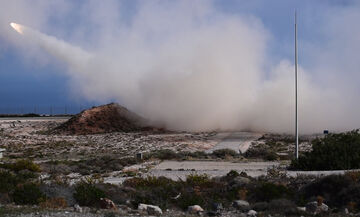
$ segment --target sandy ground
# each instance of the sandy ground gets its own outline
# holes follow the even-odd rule
[[[192,133],[188,132],[159,134],[153,133],[115,133],[75,136],[46,134],[46,131],[68,120],[68,117],[64,118],[58,117],[44,117],[40,118],[4,118],[0,119],[0,148],[5,148],[6,150],[4,154],[5,158],[16,158],[29,157],[33,158],[38,162],[57,159],[84,159],[109,154],[117,154],[121,156],[133,156],[137,153],[141,152],[154,151],[161,149],[171,149],[177,151],[205,151],[210,153],[215,150],[227,148],[243,153],[250,147],[252,143],[262,136],[262,133],[239,132],[214,132]],[[219,176],[224,175],[231,170],[235,170],[239,172],[245,172],[249,175],[254,177],[262,175],[266,175],[268,169],[279,166],[279,162],[232,162],[231,159],[224,161],[170,161],[158,162],[151,166],[146,165],[149,169],[142,176],[165,176],[173,179],[184,178],[187,174],[196,173],[200,174],[205,173],[211,176]],[[287,171],[288,175],[293,176],[300,174],[322,175],[331,174],[341,174],[345,171],[320,171],[313,172]],[[125,178],[117,176],[114,172],[104,180],[110,183],[117,183],[122,182]],[[130,170],[135,168],[124,168]],[[140,167],[144,165],[134,165]]]
[[[67,120],[67,118],[21,118],[11,119],[8,118],[4,119],[0,119],[0,148],[6,148],[5,156],[12,157],[30,157],[40,161],[47,159],[76,159],[109,154],[117,154],[123,156],[134,156],[136,153],[152,151],[162,149],[171,149],[177,151],[203,151],[211,148],[221,141],[221,137],[217,137],[217,133],[213,132],[191,133],[187,132],[175,133],[151,133],[147,132],[133,133],[112,133],[76,136],[48,134],[46,131],[59,125]]]

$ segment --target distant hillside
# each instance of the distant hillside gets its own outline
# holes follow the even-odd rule
[[[91,134],[103,133],[116,132],[128,132],[148,130],[157,130],[156,128],[148,126],[148,121],[145,119],[123,107],[115,103],[104,105],[85,110],[78,114],[74,116],[66,122],[61,125],[54,130],[58,133],[63,133],[76,135]]]

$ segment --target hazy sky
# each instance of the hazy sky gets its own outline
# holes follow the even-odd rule
[[[294,10],[298,12],[299,47],[301,114],[304,118],[303,131],[318,131],[327,127],[338,130],[359,127],[359,70],[360,29],[357,24],[360,17],[360,4],[354,0],[271,0],[230,0],[138,1],[94,0],[84,1],[56,0],[52,1],[2,0],[0,6],[0,106],[64,105],[101,103],[116,101],[146,116],[175,128],[188,129],[245,128],[269,131],[287,131],[292,126]],[[9,26],[10,22],[20,23],[44,34],[41,42],[19,35]],[[77,50],[95,56],[85,64],[81,59],[84,55],[71,52]],[[64,41],[75,48],[63,49]]]

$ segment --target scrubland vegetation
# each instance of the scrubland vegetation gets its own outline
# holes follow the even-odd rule
[[[104,198],[111,200],[119,210],[107,216],[145,215],[137,208],[141,204],[149,204],[159,206],[167,216],[183,216],[188,214],[188,206],[199,205],[205,210],[204,215],[240,216],[250,210],[256,210],[259,216],[306,216],[314,214],[299,208],[311,202],[327,204],[331,209],[323,215],[334,214],[342,217],[345,208],[353,214],[360,212],[360,172],[350,171],[342,175],[319,176],[301,175],[292,178],[286,169],[306,170],[356,169],[360,167],[360,140],[359,131],[319,136],[301,137],[300,160],[293,160],[293,136],[268,134],[258,139],[254,139],[249,149],[242,154],[230,149],[220,149],[209,153],[205,150],[211,148],[218,141],[213,138],[213,133],[153,134],[129,133],[100,134],[83,136],[47,135],[38,134],[37,124],[31,126],[32,131],[24,137],[19,123],[14,123],[19,125],[0,130],[6,149],[0,167],[0,215],[10,213],[17,209],[24,213],[28,208],[32,213],[44,210],[74,210],[77,204],[83,209],[85,217],[104,209]],[[161,164],[170,165],[168,161],[188,161],[175,163],[184,164],[191,162],[195,164],[222,161],[223,165],[236,165],[226,176],[228,168],[223,169],[224,173],[212,172],[199,167],[156,167]],[[257,176],[245,167],[237,169],[237,165],[252,164],[267,165],[259,174],[268,174]],[[182,179],[172,179],[161,176],[171,174],[183,174]],[[178,211],[180,215],[173,215],[172,211]],[[159,169],[161,173],[151,173]],[[247,202],[248,206],[238,205]],[[261,170],[255,166],[253,170]],[[278,165],[268,170],[273,165]]]
[[[359,130],[355,130],[350,132],[335,134],[330,134],[322,138],[315,139],[312,143],[312,151],[307,152],[300,156],[298,160],[294,159],[290,166],[291,169],[300,170],[337,170],[360,169],[360,135]]]
[[[41,171],[39,165],[27,160],[20,160],[16,162],[1,165],[0,180],[0,204],[14,203],[21,205],[37,205],[44,209],[53,209],[64,208],[78,204],[96,209],[100,208],[100,198],[108,198],[116,204],[129,206],[135,209],[141,203],[157,205],[163,209],[176,209],[185,211],[187,207],[196,204],[210,211],[215,209],[216,204],[221,204],[225,208],[232,209],[232,203],[236,200],[247,200],[251,205],[245,209],[254,209],[265,214],[283,213],[285,215],[305,215],[297,207],[320,198],[331,207],[333,212],[339,212],[344,208],[357,213],[360,209],[360,172],[349,172],[343,175],[332,175],[319,178],[308,176],[302,176],[295,178],[290,178],[284,173],[276,171],[276,168],[269,170],[268,175],[255,178],[250,177],[243,173],[231,171],[226,176],[211,178],[206,175],[193,173],[184,180],[175,181],[164,177],[135,177],[127,179],[123,184],[115,185],[103,183],[101,178],[94,176],[83,179],[72,186],[64,180],[55,177],[51,180],[45,181],[39,177]]]

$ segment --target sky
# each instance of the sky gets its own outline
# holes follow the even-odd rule
[[[306,0],[226,0],[141,1],[89,0],[81,1],[59,0],[50,1],[2,0],[0,4],[0,109],[19,107],[33,109],[34,107],[89,106],[115,101],[155,121],[176,129],[204,130],[215,129],[251,129],[280,132],[288,132],[292,125],[293,101],[294,14],[297,10],[298,22],[300,85],[300,116],[304,117],[302,130],[306,132],[318,132],[325,128],[337,130],[358,128],[359,116],[356,111],[360,107],[358,101],[360,77],[358,71],[360,65],[358,58],[360,31],[356,25],[360,15],[360,4],[354,0],[324,0],[320,1]],[[30,27],[29,34],[20,35],[9,26],[10,21]]]

